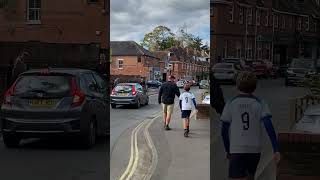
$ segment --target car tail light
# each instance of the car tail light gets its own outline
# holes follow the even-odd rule
[[[73,101],[71,105],[71,107],[77,107],[82,105],[85,99],[85,94],[82,92],[81,91],[77,85],[76,80],[76,78],[74,77],[72,77],[72,91]]]
[[[137,92],[134,85],[133,87],[132,85],[132,95],[136,95],[137,93]]]
[[[12,101],[11,103],[11,98],[14,93],[15,88],[16,84],[16,81],[4,94],[4,99],[3,104],[6,104],[11,105]]]
[[[114,88],[111,93],[111,95],[115,95],[116,93]]]

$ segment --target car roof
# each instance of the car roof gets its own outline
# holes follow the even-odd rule
[[[42,70],[48,70],[53,73],[61,73],[65,74],[76,75],[82,73],[86,73],[93,72],[95,71],[85,69],[73,68],[43,68],[41,69],[35,69],[29,70],[23,73],[22,74],[22,75],[27,74],[40,73],[44,71]]]

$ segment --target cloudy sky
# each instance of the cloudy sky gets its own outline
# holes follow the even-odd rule
[[[188,33],[200,36],[205,42],[210,42],[210,5],[209,0],[111,0],[111,41],[116,41],[133,40],[137,42],[141,42],[145,34],[152,31],[157,25],[163,25],[169,27],[175,34],[178,27],[186,25]]]

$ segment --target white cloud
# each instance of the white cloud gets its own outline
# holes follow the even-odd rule
[[[153,30],[156,26],[161,25],[169,27],[175,33],[178,27],[186,24],[188,28],[188,32],[199,36],[207,42],[210,42],[210,13],[209,9],[210,4],[208,0],[111,0],[111,40],[133,40],[139,42],[143,39],[143,35]]]

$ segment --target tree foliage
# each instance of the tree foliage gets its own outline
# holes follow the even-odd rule
[[[198,50],[209,50],[209,46],[207,44],[203,44],[203,40],[199,37],[187,32],[184,27],[178,29],[178,31],[176,34],[171,31],[171,29],[165,26],[157,26],[154,30],[144,35],[144,38],[141,44],[143,46],[151,51],[158,51],[165,50],[172,47],[176,46],[186,48],[192,48]]]

